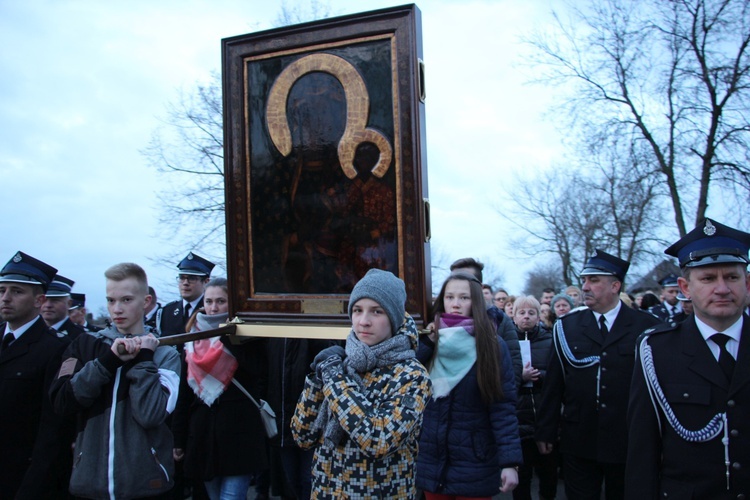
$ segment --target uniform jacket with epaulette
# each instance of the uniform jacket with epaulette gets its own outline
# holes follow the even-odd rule
[[[654,500],[658,498],[699,499],[727,499],[750,498],[750,319],[745,315],[737,359],[731,383],[727,381],[717,361],[697,327],[692,315],[682,323],[674,325],[661,325],[641,338],[633,378],[628,412],[629,442],[626,470],[626,498],[634,500]],[[655,377],[677,421],[687,431],[701,430],[718,414],[726,412],[728,426],[730,490],[727,485],[723,429],[716,437],[705,442],[689,442],[665,419],[665,414],[647,388],[642,354],[647,345],[650,349]]]

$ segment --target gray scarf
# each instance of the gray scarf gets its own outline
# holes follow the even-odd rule
[[[398,362],[416,357],[411,337],[403,331],[410,327],[416,329],[413,320],[409,318],[398,333],[390,338],[374,346],[370,347],[359,340],[352,329],[346,341],[346,358],[343,362],[344,371],[357,385],[361,393],[367,397],[368,392],[361,375],[377,368],[390,366]],[[346,433],[329,407],[328,399],[324,398],[318,415],[313,425],[313,431],[324,429],[324,436],[326,443],[330,446],[335,446],[341,443],[345,437]]]

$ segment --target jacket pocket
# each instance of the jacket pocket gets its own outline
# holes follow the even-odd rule
[[[481,432],[472,432],[472,446],[474,454],[478,460],[485,460],[490,457],[490,444],[495,442],[493,437]]]
[[[152,456],[156,464],[162,472],[167,483],[169,483],[170,479],[167,470],[164,466],[159,459],[155,450],[152,446],[150,450]]]
[[[562,409],[561,416],[562,420],[570,422],[578,422],[580,419],[580,408],[577,403],[573,402],[574,403],[564,403]]]
[[[671,478],[662,478],[659,487],[659,498],[685,500],[689,500],[694,498],[693,493],[694,489],[691,484],[682,482]]]
[[[662,389],[670,405],[677,405],[684,404],[706,406],[711,403],[711,389],[708,385],[704,386],[685,384],[664,384]]]
[[[593,354],[596,349],[598,352],[598,345],[591,341],[586,340],[582,339],[574,339],[576,340],[569,341],[568,345],[570,349],[574,356],[579,359],[587,356]]]

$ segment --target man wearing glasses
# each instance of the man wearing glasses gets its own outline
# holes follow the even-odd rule
[[[161,311],[161,315],[157,320],[158,330],[161,336],[167,336],[185,333],[185,325],[192,314],[203,306],[203,295],[205,286],[209,279],[214,264],[207,260],[191,252],[178,264],[179,273],[177,281],[181,299],[166,304]]]

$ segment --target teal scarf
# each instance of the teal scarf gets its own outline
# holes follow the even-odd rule
[[[445,314],[439,320],[437,355],[433,362],[430,374],[433,386],[433,398],[437,399],[447,396],[456,385],[464,378],[476,361],[476,342],[473,334],[473,319],[455,315]]]

